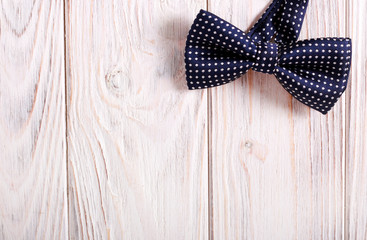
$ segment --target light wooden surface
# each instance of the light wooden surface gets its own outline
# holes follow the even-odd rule
[[[0,239],[65,239],[68,233],[66,161],[65,113],[64,38],[64,20],[63,1],[32,1],[23,0],[14,2],[6,1],[1,1],[0,28],[0,157]]]
[[[347,132],[347,154],[346,165],[347,169],[346,174],[346,220],[346,231],[348,239],[367,239],[367,96],[367,52],[366,48],[367,44],[367,22],[366,17],[367,5],[366,1],[350,1],[348,5],[349,20],[348,31],[353,40],[353,66],[351,74],[351,81],[349,86],[347,112],[348,119],[347,124],[348,131]]]
[[[208,234],[208,192],[207,97],[206,92],[195,91],[187,92],[184,80],[183,49],[192,20],[199,9],[205,7],[204,2],[186,1],[138,1],[114,1],[68,1],[67,6],[68,98],[68,123],[69,215],[70,237],[75,239],[94,238],[107,238],[116,239],[122,236],[127,239],[175,239],[176,237],[190,239],[206,239]]]
[[[344,100],[340,101],[331,113],[325,117],[305,107],[287,93],[273,76],[252,72],[232,84],[211,90],[211,121],[212,143],[211,147],[213,180],[213,234],[216,239],[341,239],[343,235],[344,172],[345,110]],[[343,1],[335,0],[332,4],[325,0],[310,1],[310,3],[300,39],[323,36],[345,36],[346,7]],[[270,1],[265,0],[249,1],[221,1],[211,0],[208,9],[217,13],[244,29],[250,27],[253,20],[263,13]],[[339,18],[339,23],[332,27],[331,22],[337,22]]]
[[[347,93],[327,116],[316,113],[290,97],[274,77],[251,71],[233,83],[210,90],[188,91],[185,82],[183,54],[187,33],[199,8],[207,9],[247,31],[269,5],[271,0],[171,0],[37,1],[1,1],[0,33],[0,239],[367,239],[367,162],[366,75],[367,61],[366,40],[367,32],[365,16],[367,4],[364,0],[311,0],[300,39],[328,36],[351,36],[353,40],[353,64]]]

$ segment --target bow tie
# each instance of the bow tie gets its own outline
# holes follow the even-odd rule
[[[201,89],[219,86],[230,82],[240,77],[250,69],[260,72],[274,75],[286,91],[302,103],[324,114],[328,112],[334,106],[345,90],[348,82],[351,60],[351,40],[347,38],[323,38],[297,41],[301,28],[307,6],[308,0],[274,0],[261,18],[247,34],[221,18],[205,10],[201,10],[197,16],[188,35],[185,51],[186,78],[189,89]]]

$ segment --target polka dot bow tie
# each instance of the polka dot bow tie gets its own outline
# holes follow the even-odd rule
[[[282,86],[294,97],[301,102],[325,115],[332,108],[346,89],[351,61],[351,40],[347,38],[323,38],[297,41],[309,0],[274,0],[258,22],[246,33],[217,16],[202,9],[197,16],[188,35],[185,51],[186,78],[189,89],[201,89],[219,86],[231,82],[247,72],[250,68],[256,71],[269,74],[274,74]]]

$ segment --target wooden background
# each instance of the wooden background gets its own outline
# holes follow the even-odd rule
[[[233,83],[210,90],[187,91],[185,81],[183,55],[186,37],[192,21],[201,8],[209,10],[247,31],[269,4],[270,0],[93,0],[84,1],[58,0],[3,0],[0,4],[0,239],[367,239],[367,41],[367,2],[363,0],[311,0],[300,39],[330,36],[348,36],[353,38],[353,63],[348,91],[326,117],[294,100],[273,77],[251,71]]]

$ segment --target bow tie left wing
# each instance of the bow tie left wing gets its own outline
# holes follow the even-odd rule
[[[217,16],[202,9],[197,16],[188,34],[185,51],[185,58],[186,78],[189,89],[200,89],[218,86],[228,83],[234,80],[244,74],[253,66],[256,56],[256,44],[247,37],[241,30]]]

